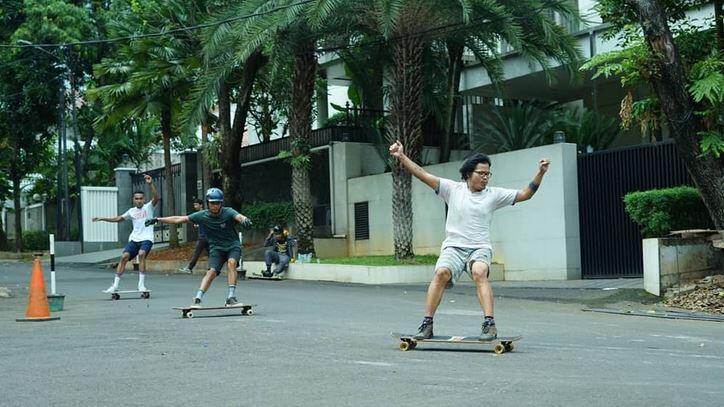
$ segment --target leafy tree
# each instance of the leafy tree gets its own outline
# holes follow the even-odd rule
[[[203,61],[202,69],[197,72],[197,79],[187,102],[184,107],[184,118],[183,125],[187,128],[194,128],[199,125],[208,130],[211,126],[210,111],[218,107],[217,135],[204,143],[204,159],[211,165],[217,162],[222,175],[226,204],[239,210],[242,204],[240,151],[247,120],[252,101],[252,94],[258,73],[267,63],[268,58],[262,53],[260,44],[256,44],[252,49],[244,53],[242,49],[247,50],[246,43],[240,41],[244,33],[245,20],[237,17],[248,15],[259,7],[259,1],[236,2],[232,1],[219,1],[218,12],[210,14],[206,22],[211,26],[202,32],[201,37]],[[236,104],[233,119],[231,115],[232,101]],[[210,134],[205,130],[204,134]]]
[[[11,154],[9,161],[3,163],[12,184],[14,205],[16,209],[20,208],[21,198],[21,183],[26,175],[33,172],[44,157],[52,155],[49,151],[53,136],[51,129],[58,117],[59,89],[63,88],[63,80],[67,71],[67,57],[59,50],[41,51],[33,47],[19,48],[4,48],[0,54],[0,111],[0,132],[8,143]],[[46,1],[28,0],[24,2],[15,1],[5,2],[0,17],[3,21],[0,38],[3,43],[16,44],[21,40],[33,43],[47,43],[72,42],[93,37],[93,26],[86,8],[58,0]],[[23,245],[20,216],[20,210],[15,210],[15,222],[16,250],[22,250]]]
[[[273,133],[287,116],[287,108],[290,103],[288,90],[291,86],[291,76],[288,61],[281,60],[277,63],[266,67],[260,74],[254,88],[252,94],[251,106],[249,112],[251,124],[254,126],[260,142],[269,142]]]
[[[176,213],[174,191],[172,182],[170,149],[172,141],[179,135],[176,128],[180,127],[181,104],[191,90],[194,69],[199,67],[200,61],[197,56],[199,41],[189,31],[176,31],[163,36],[139,38],[120,43],[110,57],[104,58],[95,68],[102,85],[92,90],[91,95],[100,97],[103,102],[104,115],[98,118],[97,123],[100,129],[130,118],[145,120],[155,116],[159,121],[164,154],[166,205],[170,213]],[[114,37],[130,36],[152,32],[163,32],[197,24],[195,10],[198,2],[176,1],[151,1],[141,2],[121,0],[114,3],[110,11],[113,15],[109,27],[109,33]],[[175,225],[170,225],[170,243],[172,247],[179,246]]]
[[[298,230],[298,245],[300,253],[309,253],[315,251],[312,237],[313,223],[309,169],[311,161],[309,141],[312,128],[312,108],[317,72],[316,44],[323,36],[333,32],[330,26],[340,20],[332,13],[341,10],[340,6],[348,2],[341,1],[318,0],[301,3],[293,0],[277,1],[257,0],[229,9],[227,15],[236,15],[253,13],[253,17],[248,18],[227,27],[221,26],[212,34],[210,44],[222,44],[221,39],[234,38],[242,39],[233,43],[234,49],[228,52],[234,55],[230,60],[231,65],[246,64],[255,53],[262,53],[268,57],[279,56],[270,60],[270,64],[277,64],[287,59],[292,59],[292,78],[291,101],[288,113],[288,126],[291,139],[292,195],[295,211],[295,219]],[[237,164],[231,171],[238,171]],[[245,75],[249,74],[245,65]]]
[[[631,89],[638,86],[647,86],[651,93],[643,99],[633,101],[633,93],[628,93],[622,102],[622,124],[627,125],[636,119],[644,129],[659,125],[662,117],[698,189],[716,227],[724,230],[724,161],[720,158],[724,150],[724,45],[724,33],[722,27],[722,1],[715,1],[715,19],[707,26],[699,27],[687,22],[685,11],[700,2],[691,0],[600,0],[599,11],[604,19],[611,22],[615,28],[611,35],[621,35],[623,49],[594,57],[582,68],[594,70],[596,75],[619,76],[625,89]]]

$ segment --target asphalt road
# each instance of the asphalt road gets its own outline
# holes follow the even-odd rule
[[[421,319],[425,287],[420,285],[368,286],[310,282],[246,280],[239,283],[239,300],[259,305],[250,317],[227,311],[199,313],[192,319],[184,319],[170,307],[189,305],[201,276],[149,274],[146,285],[153,291],[151,300],[130,298],[113,301],[99,291],[110,285],[113,272],[92,267],[65,267],[58,270],[58,290],[66,295],[65,310],[54,314],[60,321],[24,323],[14,322],[25,313],[29,263],[0,263],[0,286],[9,287],[16,296],[0,299],[0,406],[86,406],[109,405],[166,406],[458,406],[469,405],[520,406],[709,406],[724,405],[724,323],[657,319],[582,312],[580,303],[520,299],[497,290],[496,319],[501,335],[523,335],[514,352],[497,355],[480,346],[421,345],[415,350],[401,352],[390,331],[414,332]],[[460,286],[448,293],[435,320],[435,334],[465,335],[478,333],[482,318],[471,286]],[[222,304],[227,289],[224,275],[206,295],[208,305]],[[121,288],[135,287],[137,275],[127,274]]]

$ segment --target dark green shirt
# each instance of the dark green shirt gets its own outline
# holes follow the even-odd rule
[[[218,215],[215,216],[210,213],[208,209],[202,210],[187,216],[193,223],[206,227],[207,237],[211,249],[229,250],[240,245],[239,239],[236,231],[234,227],[236,222],[233,218],[238,215],[238,212],[232,208],[226,207],[222,207]]]

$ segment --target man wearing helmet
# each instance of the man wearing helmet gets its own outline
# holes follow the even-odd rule
[[[264,245],[266,247],[270,247],[265,253],[265,258],[266,270],[262,271],[262,275],[265,277],[279,276],[286,271],[292,256],[292,243],[283,229],[279,226],[276,226],[271,229]],[[272,264],[277,264],[275,269],[272,273]]]
[[[145,224],[149,225],[158,222],[169,224],[175,224],[190,223],[205,227],[209,246],[208,270],[203,278],[199,289],[193,300],[192,307],[201,307],[203,297],[212,282],[220,273],[222,267],[226,262],[228,270],[228,293],[225,306],[236,306],[238,301],[235,295],[237,276],[237,268],[241,255],[241,246],[234,227],[235,222],[245,225],[252,224],[249,219],[232,208],[222,206],[224,198],[222,190],[215,188],[211,188],[206,193],[207,209],[196,212],[187,216],[173,216],[149,219]]]

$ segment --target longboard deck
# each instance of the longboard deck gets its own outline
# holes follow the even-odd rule
[[[242,315],[250,316],[253,315],[252,307],[256,306],[256,304],[239,304],[234,306],[200,307],[172,307],[172,309],[179,310],[182,312],[182,318],[193,318],[195,312],[199,311],[212,310],[240,310]]]
[[[454,343],[485,345],[492,346],[493,350],[497,355],[514,350],[514,342],[520,340],[523,336],[510,336],[508,337],[500,336],[492,340],[482,341],[476,336],[434,336],[428,339],[415,339],[413,335],[393,332],[392,336],[400,341],[399,348],[404,351],[415,349],[419,342]]]
[[[260,273],[252,273],[248,275],[247,274],[247,278],[252,279],[269,280],[280,281],[284,279],[284,278],[277,274],[276,274],[271,277],[266,277],[264,276]]]
[[[125,294],[140,293],[140,298],[145,299],[149,299],[150,297],[151,290],[142,291],[136,290],[120,290],[111,293],[111,300],[119,300],[121,297],[120,293],[121,294]],[[109,294],[104,291],[101,291],[105,294]]]

